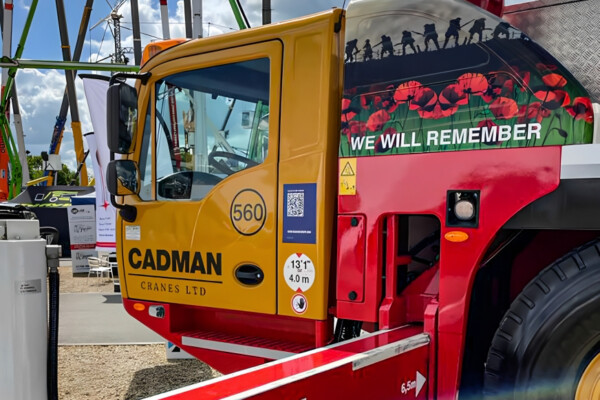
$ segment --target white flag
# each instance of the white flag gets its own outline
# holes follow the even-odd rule
[[[96,202],[96,223],[97,237],[96,249],[100,251],[115,251],[116,243],[115,227],[116,223],[116,210],[110,203],[110,197],[105,180],[107,166],[110,160],[110,153],[107,145],[106,108],[106,102],[108,86],[108,76],[82,74],[78,75],[83,79],[85,96],[87,100],[94,133],[85,135],[90,152],[89,156],[93,162],[95,180]]]

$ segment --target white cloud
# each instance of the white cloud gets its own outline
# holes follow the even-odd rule
[[[35,70],[22,70],[17,73],[16,80],[20,110],[22,116],[24,132],[26,136],[26,148],[34,154],[39,154],[39,151],[33,151],[30,147],[33,145],[37,146],[45,144],[45,152],[47,149],[53,126],[61,104],[65,87],[65,79],[61,72],[54,70],[43,71]]]
[[[17,6],[21,7],[24,10],[28,12],[30,8],[30,4],[25,4],[24,0],[18,0],[17,2],[13,2],[14,5]]]

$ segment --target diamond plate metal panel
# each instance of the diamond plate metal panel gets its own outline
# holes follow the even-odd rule
[[[600,0],[582,0],[573,2],[557,4],[546,4],[532,8],[505,14],[504,18],[516,27],[520,29],[541,45],[565,65],[590,93],[592,100],[600,103]]]

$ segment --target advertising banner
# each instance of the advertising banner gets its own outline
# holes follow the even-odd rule
[[[107,146],[106,111],[106,95],[108,88],[108,77],[96,75],[80,75],[84,84],[84,89],[90,112],[90,116],[95,133],[85,135],[88,145],[94,169],[96,196],[96,250],[110,252],[115,251],[116,245],[115,227],[116,221],[116,210],[110,203],[110,196],[105,182],[106,168],[110,159],[110,154]]]
[[[69,232],[71,240],[71,254],[73,273],[77,273],[88,272],[89,268],[87,258],[91,256],[96,256],[97,252],[95,251],[96,243],[96,225],[94,205],[78,205],[69,207],[67,212],[69,225]]]

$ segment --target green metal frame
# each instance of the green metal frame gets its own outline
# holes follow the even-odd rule
[[[11,132],[8,119],[6,115],[8,110],[8,101],[14,82],[17,70],[25,68],[40,69],[85,70],[127,72],[135,72],[139,71],[139,66],[135,66],[118,64],[107,64],[76,62],[51,61],[37,60],[20,60],[38,2],[38,0],[33,0],[29,9],[29,11],[18,46],[16,50],[14,58],[4,57],[0,58],[0,67],[4,68],[8,68],[8,77],[5,88],[0,101],[0,135],[6,146],[10,164],[10,173],[8,178],[9,186],[8,198],[11,199],[18,194],[22,186],[22,167],[18,155],[18,150]]]
[[[14,69],[49,69],[72,70],[88,70],[97,71],[120,72],[139,72],[139,66],[122,64],[102,63],[53,61],[51,60],[39,60],[13,59],[6,57],[2,57],[0,60],[0,67],[6,67]]]
[[[258,101],[255,111],[251,130],[251,134],[249,148],[247,157],[252,160],[256,160],[258,156],[261,147],[264,134],[263,132],[259,131],[258,126],[260,122],[261,118],[269,112],[269,105],[264,105],[262,101]]]
[[[233,13],[240,30],[249,28],[250,27],[246,17],[241,6],[241,5],[238,0],[229,0]]]

